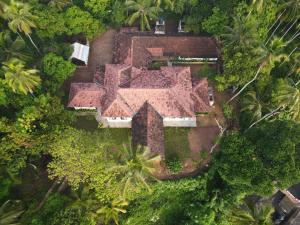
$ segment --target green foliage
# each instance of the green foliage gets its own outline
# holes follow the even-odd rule
[[[226,119],[233,119],[234,114],[233,110],[233,106],[229,104],[225,103],[222,105],[222,107],[223,113]]]
[[[166,160],[166,165],[169,170],[173,173],[176,173],[181,172],[181,171],[183,168],[182,164],[178,157],[173,157],[171,158]]]
[[[45,56],[44,57],[42,61],[43,65],[43,72],[50,77],[49,86],[50,84],[53,90],[57,90],[70,75],[72,75],[75,70],[76,66],[72,63],[71,62],[64,59],[64,58],[53,53],[50,53]]]
[[[290,121],[275,121],[271,123],[266,123],[256,128],[249,130],[245,136],[235,133],[226,136],[221,142],[221,152],[214,158],[214,165],[217,172],[226,183],[249,194],[258,193],[267,195],[272,193],[275,188],[286,188],[296,182],[300,175],[300,169],[294,162],[298,160],[299,154],[299,144],[300,140],[294,137],[299,137],[300,129],[299,125]],[[239,154],[242,149],[243,154]]]
[[[88,9],[95,15],[100,18],[102,18],[107,16],[109,12],[108,8],[110,5],[112,1],[110,0],[87,0],[85,1],[84,2],[84,6]]]
[[[73,6],[69,8],[65,12],[64,16],[65,24],[67,28],[67,30],[66,34],[68,35],[72,35],[81,34],[81,33],[85,34],[87,38],[92,39],[96,34],[100,34],[101,33],[105,30],[103,25],[97,20],[92,17],[88,12],[81,10],[79,7]]]
[[[225,28],[223,28],[229,24],[229,17],[218,8],[216,7],[212,9],[213,13],[213,14],[205,20],[202,22],[202,26],[205,31],[214,35],[216,35],[218,36],[224,33],[225,32]]]
[[[19,92],[25,94],[29,93],[28,92],[32,93],[34,88],[39,84],[41,80],[38,74],[39,71],[35,69],[25,69],[25,63],[17,58],[13,58],[8,61],[3,63],[3,67],[5,79],[5,83],[15,92]]]

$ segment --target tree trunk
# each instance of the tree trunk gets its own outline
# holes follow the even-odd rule
[[[292,24],[283,35],[280,39],[281,41],[284,37],[294,25],[298,20],[297,18]]]
[[[33,41],[30,35],[28,34],[26,34],[29,39],[30,40],[32,44],[35,48],[40,55],[40,52],[38,48],[34,42]]]
[[[40,210],[43,206],[50,195],[59,184],[60,183],[56,180],[58,179],[55,179],[52,184],[51,186],[45,195],[43,199],[39,204],[37,208],[34,210],[36,211]]]
[[[215,148],[216,148],[220,141],[223,136],[223,135],[226,130],[226,128],[224,128],[220,125],[219,121],[215,118],[215,120],[220,130],[220,134],[219,132],[218,138],[215,144],[211,147],[210,152],[212,154]]]
[[[240,95],[243,90],[249,85],[256,80],[259,73],[263,67],[263,64],[261,64],[256,73],[254,77],[239,90],[241,91],[239,91],[229,100],[226,102],[228,103],[232,101],[234,99],[239,95]]]
[[[283,106],[279,106],[279,107],[269,113],[265,114],[263,117],[251,124],[247,130],[251,128],[258,123],[265,119],[267,119],[277,114],[278,114],[282,107]]]
[[[67,186],[68,182],[67,183],[67,179],[65,176],[59,187],[57,191],[59,193],[63,192]]]

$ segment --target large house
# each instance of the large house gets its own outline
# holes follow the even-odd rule
[[[76,109],[97,109],[96,119],[106,127],[132,128],[133,143],[145,145],[155,152],[163,152],[163,127],[196,127],[196,113],[206,113],[211,110],[208,93],[208,82],[206,78],[196,80],[192,78],[189,62],[207,61],[217,68],[218,53],[218,49],[213,39],[207,37],[177,36],[144,36],[140,33],[123,31],[118,34],[115,41],[114,60],[115,64],[107,64],[103,73],[95,72],[94,83],[71,83],[68,107],[72,107]],[[166,64],[158,69],[149,69],[150,63],[157,62]]]

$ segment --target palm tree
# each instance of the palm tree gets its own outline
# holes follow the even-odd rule
[[[259,55],[258,60],[261,62],[258,69],[255,74],[253,78],[248,82],[232,97],[230,99],[228,102],[230,102],[243,92],[243,90],[253,82],[255,81],[262,70],[264,69],[265,73],[270,73],[271,70],[274,66],[276,62],[288,61],[289,60],[289,56],[282,52],[287,45],[284,41],[279,38],[275,37],[268,46],[264,44],[260,47],[256,49],[256,55]]]
[[[299,118],[300,114],[300,91],[297,87],[292,85],[288,82],[285,82],[279,89],[278,91],[277,89],[276,95],[274,98],[275,103],[276,103],[283,108],[287,110],[292,119],[296,119]]]
[[[123,213],[123,214],[127,212],[125,208],[124,207],[128,206],[129,203],[125,200],[121,198],[119,199],[115,199],[108,205],[103,207],[98,210],[97,209],[97,214],[100,214],[103,219],[103,222],[105,225],[110,224],[110,223],[112,220],[115,224],[119,225],[119,213]]]
[[[18,223],[18,219],[24,211],[22,210],[20,206],[18,206],[19,202],[18,201],[14,202],[18,205],[13,205],[11,204],[14,203],[9,200],[5,202],[0,206],[0,224],[3,225],[20,225],[22,224]]]
[[[5,75],[5,81],[11,89],[15,92],[21,92],[25,94],[29,93],[28,92],[32,93],[33,92],[33,88],[37,86],[40,82],[40,78],[38,75],[39,70],[33,69],[25,69],[25,65],[23,61],[22,61],[18,59],[14,58],[4,63],[3,64],[3,68]]]
[[[134,22],[138,19],[140,19],[140,27],[141,31],[144,31],[145,29],[150,30],[149,18],[152,19],[156,19],[158,18],[158,14],[161,10],[161,9],[153,5],[153,1],[151,0],[140,0],[132,1],[134,0],[129,0],[129,1],[125,3],[125,5],[129,11],[133,12],[131,16],[129,17],[128,22],[129,25],[133,25]]]
[[[266,0],[253,0],[252,3],[252,4],[258,11],[262,11],[264,5],[264,1]]]
[[[154,0],[155,2],[155,4],[159,9],[163,3],[164,5],[167,9],[169,9],[173,10],[174,6],[174,1],[172,0]]]
[[[234,25],[233,27],[225,26],[225,29],[227,33],[221,35],[222,38],[224,38],[224,43],[228,45],[247,45],[254,44],[255,42],[253,35],[255,31],[255,28],[252,23],[251,27],[247,25],[247,19],[243,19],[240,17],[235,17],[234,20]]]
[[[260,119],[262,115],[262,106],[261,102],[258,98],[255,91],[251,91],[247,92],[243,101],[243,105],[244,105],[241,111],[246,111],[251,112],[252,116],[252,121]]]
[[[13,0],[11,0],[10,4],[5,7],[4,10],[4,18],[8,21],[8,25],[10,29],[14,32],[20,34],[17,32],[23,32],[29,39],[33,45],[37,50],[39,53],[39,50],[33,41],[30,35],[32,32],[32,28],[36,28],[36,25],[34,21],[38,18],[37,17],[31,14],[29,5],[25,3],[17,2]]]
[[[155,171],[155,163],[158,163],[161,159],[160,155],[153,156],[148,148],[146,148],[139,146],[134,149],[130,143],[128,148],[124,143],[121,156],[120,165],[112,166],[109,170],[116,172],[119,176],[120,180],[120,185],[122,192],[123,197],[126,197],[129,190],[135,190],[140,187],[145,187],[150,193],[152,190],[148,184],[148,179],[152,179],[156,180],[153,175]]]
[[[286,9],[286,11],[283,18],[284,20],[289,21],[300,18],[300,1],[298,0],[283,0],[281,4],[280,9]]]
[[[2,61],[6,61],[10,59],[11,58],[18,58],[25,61],[29,60],[31,58],[28,52],[26,52],[26,45],[24,40],[18,36],[16,38],[12,38],[11,32],[7,31],[5,31],[0,33],[0,60]]]
[[[272,225],[272,220],[271,216],[274,211],[274,210],[271,204],[259,202],[257,203],[245,201],[246,202],[242,205],[237,207],[234,207],[230,215],[230,219],[233,224],[238,225]]]
[[[71,4],[72,4],[72,0],[50,0],[48,3],[49,6],[54,7],[61,11],[67,6]]]

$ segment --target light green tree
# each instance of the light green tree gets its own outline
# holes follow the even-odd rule
[[[130,0],[125,3],[125,5],[128,10],[128,11],[132,13],[133,14],[129,17],[128,22],[129,25],[133,25],[139,18],[140,22],[140,27],[141,31],[144,31],[145,29],[149,30],[151,29],[150,25],[149,20],[158,18],[158,13],[161,12],[161,9],[154,5],[152,0],[140,0],[132,1],[134,0]]]
[[[108,205],[104,206],[99,209],[98,209],[96,213],[99,214],[102,219],[104,224],[107,225],[113,222],[117,225],[119,225],[119,214],[121,213],[125,213],[128,211],[124,208],[130,204],[125,199],[119,198],[120,199],[115,199]]]
[[[4,12],[3,16],[8,22],[8,26],[13,32],[17,33],[21,36],[19,32],[23,33],[28,37],[32,44],[37,50],[39,53],[39,50],[36,45],[31,38],[32,28],[36,28],[35,20],[37,20],[37,17],[33,15],[30,11],[30,7],[29,4],[24,3],[11,0],[10,4],[5,6],[4,8]]]
[[[39,84],[41,80],[38,74],[39,71],[35,69],[26,69],[25,67],[25,63],[17,58],[13,58],[8,61],[3,63],[3,67],[1,68],[4,70],[5,80],[6,84],[15,92],[20,92],[26,94],[29,92],[32,93],[34,88]]]

